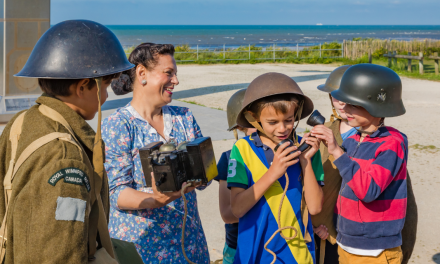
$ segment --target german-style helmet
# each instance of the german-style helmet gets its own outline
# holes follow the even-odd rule
[[[302,119],[310,115],[314,108],[313,103],[309,97],[305,96],[298,85],[293,79],[286,75],[279,73],[271,72],[259,76],[251,82],[245,93],[243,102],[242,107],[237,117],[237,124],[243,127],[252,128],[253,126],[249,123],[244,114],[250,104],[262,98],[268,97],[273,95],[286,94],[293,94],[302,97],[303,101],[303,107],[300,119]]]
[[[84,20],[70,20],[56,24],[43,34],[35,46],[30,56],[22,70],[13,76],[20,77],[47,78],[56,79],[72,79],[95,78],[104,76],[124,71],[134,67],[127,59],[126,55],[119,41],[112,31],[100,24],[92,21]]]
[[[340,85],[342,77],[345,72],[352,65],[345,65],[337,68],[331,72],[325,83],[318,86],[318,90],[320,90],[324,92],[330,93],[333,91],[338,89]]]
[[[339,89],[330,93],[337,100],[350,104],[363,107],[374,117],[392,117],[405,114],[406,111],[402,101],[402,85],[400,77],[392,70],[386,67],[372,64],[358,64],[349,68],[343,75]]]
[[[227,105],[227,116],[228,124],[229,128],[226,130],[230,131],[236,128],[237,126],[236,119],[237,121],[237,116],[239,112],[241,109],[246,89],[241,89],[233,94],[230,98]]]

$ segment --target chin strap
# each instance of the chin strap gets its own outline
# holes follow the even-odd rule
[[[369,132],[371,131],[366,131],[361,129],[355,128],[359,133],[364,134],[371,135],[381,127],[382,127],[386,124],[384,124],[384,119],[386,118],[381,118],[379,125],[375,131]]]
[[[330,118],[330,122],[332,122],[336,120],[337,119],[338,119],[344,122],[347,122],[347,119],[343,119],[337,112],[334,106],[333,105],[332,97],[330,93],[329,96],[331,103],[333,113]]]
[[[244,111],[244,115],[247,121],[263,135],[267,136],[260,124],[253,116],[250,111]],[[298,107],[298,111],[296,111],[294,118],[295,121],[297,121],[296,126],[295,124],[293,131],[292,129],[291,135],[295,133],[297,127],[298,127],[302,114],[304,102],[304,100],[303,100],[299,103]]]

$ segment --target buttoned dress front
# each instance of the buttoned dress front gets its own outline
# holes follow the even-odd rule
[[[109,178],[110,201],[111,205],[110,210],[109,229],[111,237],[135,243],[138,251],[143,259],[144,263],[186,263],[181,248],[181,229],[183,221],[184,203],[182,197],[160,208],[137,210],[123,210],[117,207],[117,201],[120,194],[125,188],[131,188],[142,192],[153,193],[152,189],[145,187],[145,181],[139,154],[139,149],[152,142],[160,141],[164,142],[172,138],[178,143],[185,141],[191,141],[203,135],[192,113],[188,108],[172,106],[162,106],[164,125],[164,140],[149,123],[140,116],[132,106],[129,104],[114,113],[102,122],[102,137],[105,143],[106,157],[105,168]],[[195,263],[209,263],[209,253],[197,206],[196,191],[191,191],[185,195],[188,202],[188,214],[186,226],[185,248],[187,256]]]

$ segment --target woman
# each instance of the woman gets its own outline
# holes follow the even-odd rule
[[[152,188],[145,187],[145,181],[139,155],[139,149],[152,142],[161,141],[165,142],[173,139],[177,143],[184,141],[190,141],[202,136],[200,129],[191,112],[188,108],[167,105],[171,102],[175,86],[179,84],[177,77],[177,67],[173,56],[174,52],[174,46],[168,44],[164,45],[148,43],[143,43],[134,49],[128,60],[137,67],[124,73],[112,86],[116,94],[122,94],[133,91],[133,100],[127,105],[119,109],[102,122],[102,137],[105,142],[106,159],[105,166],[109,179],[110,200],[111,204],[109,230],[112,237],[136,243],[137,248],[145,263],[186,263],[181,247],[181,231],[184,206],[180,192],[168,193],[161,193],[156,190],[154,182]],[[189,259],[196,263],[209,263],[209,255],[206,241],[197,208],[196,193],[192,187],[187,189],[188,213],[185,241],[185,250]]]

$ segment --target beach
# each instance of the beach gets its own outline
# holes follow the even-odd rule
[[[408,169],[411,176],[419,213],[417,241],[410,263],[440,263],[440,231],[437,227],[440,220],[440,193],[440,180],[437,175],[440,168],[440,140],[438,133],[440,126],[436,121],[440,115],[440,82],[411,79],[402,77],[403,87],[403,99],[406,110],[406,115],[386,119],[385,124],[395,127],[407,135],[410,147],[409,154]],[[245,88],[257,76],[266,72],[279,72],[287,74],[297,81],[303,92],[313,100],[315,107],[327,118],[332,114],[328,95],[315,89],[318,85],[324,83],[328,75],[335,67],[322,65],[261,64],[252,65],[241,64],[239,65],[184,66],[178,66],[178,73],[180,84],[175,88],[174,99],[190,101],[212,108],[226,109],[227,101],[232,94],[239,89]],[[224,242],[224,229],[218,207],[218,184],[215,182],[204,191],[198,192],[199,210],[206,235],[212,261],[221,258]],[[223,151],[230,149],[234,143],[234,139],[214,140],[215,153],[217,160]],[[302,121],[299,126],[300,131],[306,128],[305,121]],[[210,135],[201,128],[204,136]],[[223,122],[225,131],[227,122]],[[193,115],[198,118],[196,110]],[[193,105],[198,108],[202,106]],[[211,109],[213,111],[222,111]]]
[[[172,105],[186,106],[191,109],[202,130],[203,136],[212,136],[217,162],[222,152],[230,149],[235,142],[232,132],[227,132],[226,109],[227,102],[231,95],[239,89],[246,88],[253,79],[261,74],[269,72],[278,72],[286,74],[294,79],[299,85],[305,94],[311,98],[315,107],[328,119],[331,113],[330,101],[328,95],[315,89],[318,85],[324,83],[329,74],[337,66],[297,64],[253,64],[225,65],[218,64],[205,66],[193,65],[178,65],[178,76],[180,83],[174,90]],[[440,231],[437,227],[440,222],[440,181],[438,177],[440,169],[440,139],[438,135],[440,125],[437,121],[440,114],[440,82],[403,78],[403,99],[407,114],[393,118],[386,118],[385,124],[395,127],[407,135],[410,147],[408,166],[418,207],[419,217],[417,239],[416,245],[410,263],[440,263]],[[224,224],[219,214],[218,183],[214,181],[205,191],[197,191],[199,211],[206,236],[212,262],[221,258],[225,239]],[[109,89],[109,97],[103,107],[103,117],[110,115],[115,109],[129,103],[132,94],[117,96]],[[298,133],[302,133],[306,129],[305,120],[299,124]],[[95,128],[98,122],[96,118],[88,123]],[[0,132],[5,126],[0,125]]]

